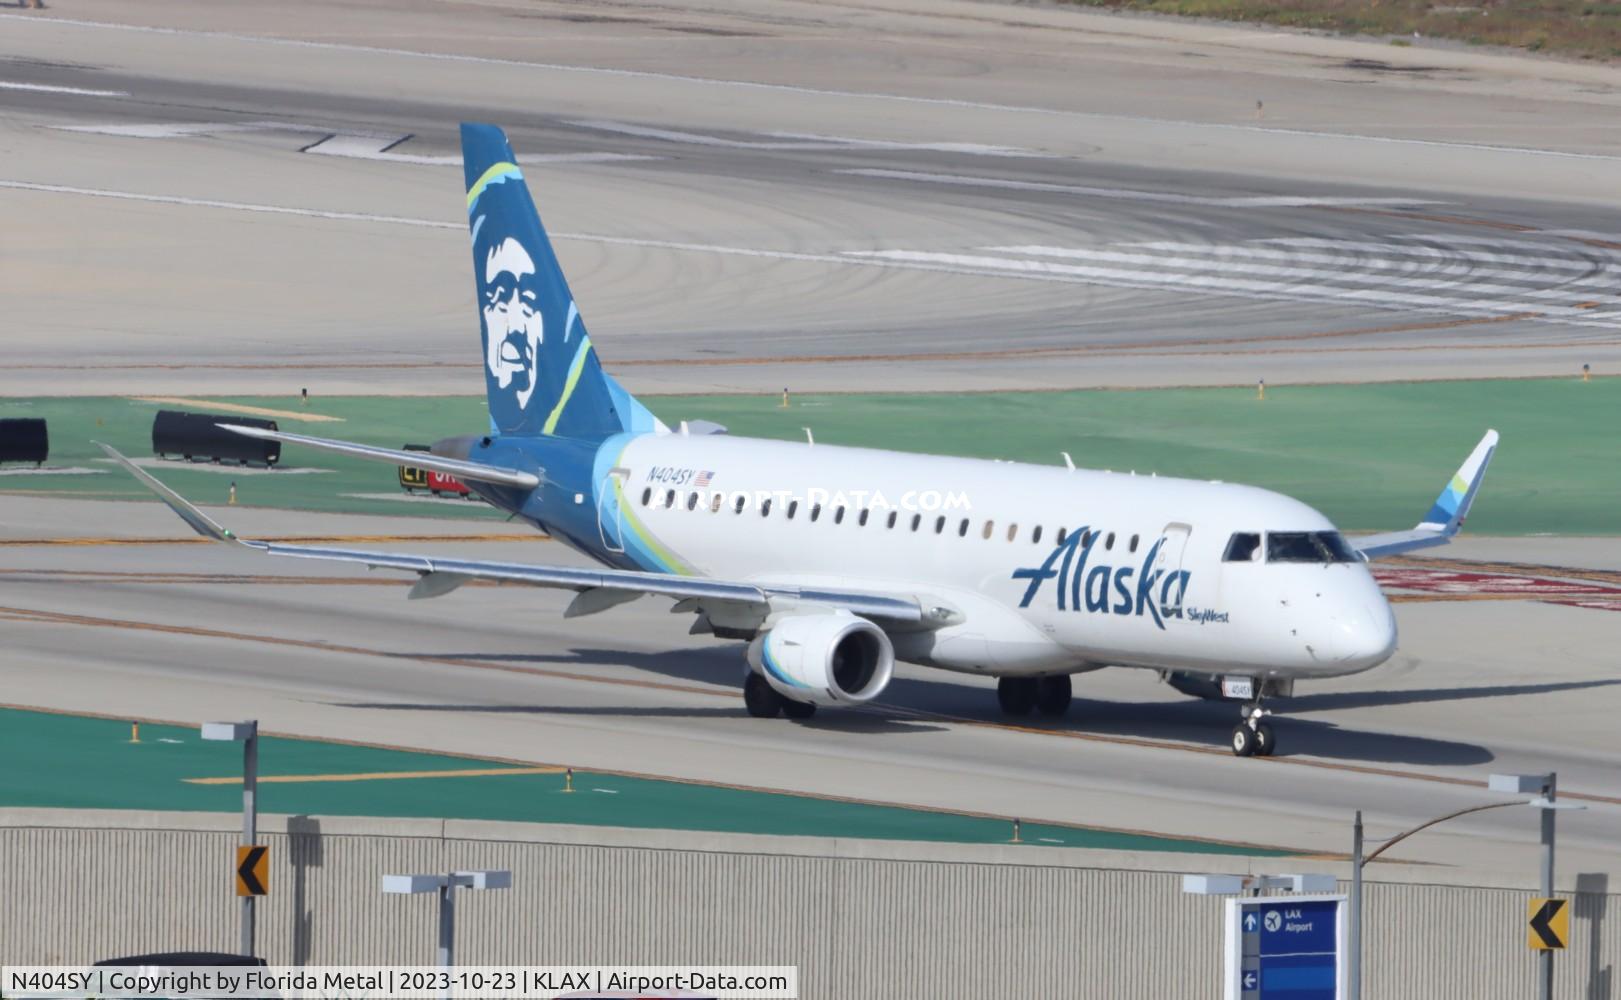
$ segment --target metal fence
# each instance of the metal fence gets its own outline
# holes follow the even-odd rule
[[[1220,901],[1182,895],[1178,871],[1299,871],[1302,862],[1003,846],[983,847],[448,821],[263,817],[260,840],[271,846],[271,895],[260,901],[258,952],[276,964],[432,963],[435,917],[430,897],[384,896],[381,875],[482,867],[513,870],[512,891],[467,895],[458,910],[458,961],[466,964],[797,965],[806,998],[1015,997],[1207,998],[1220,996]],[[0,809],[0,961],[67,965],[123,954],[189,948],[235,950],[238,917],[232,879],[237,820],[229,815]],[[1442,883],[1451,876],[1376,865],[1366,886],[1366,998],[1524,998],[1534,992],[1535,963],[1524,943],[1525,888]],[[1575,876],[1571,950],[1558,957],[1557,996],[1578,1000],[1616,997],[1621,941],[1617,888],[1602,873]]]

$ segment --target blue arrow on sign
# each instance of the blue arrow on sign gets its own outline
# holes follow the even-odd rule
[[[1247,932],[1254,932],[1257,928],[1257,915],[1252,911],[1246,913],[1244,917],[1244,930]]]
[[[1242,983],[1244,990],[1252,990],[1256,988],[1258,978],[1255,972],[1252,971],[1244,973]]]

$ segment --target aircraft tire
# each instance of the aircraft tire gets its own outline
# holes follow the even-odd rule
[[[997,693],[998,701],[1003,713],[1016,716],[1028,715],[1035,708],[1038,696],[1038,683],[1036,678],[1026,677],[1003,677],[998,680]]]
[[[751,671],[745,676],[744,695],[745,706],[749,715],[756,718],[775,718],[783,711],[785,699],[773,689],[763,676]]]
[[[792,699],[782,698],[782,710],[788,718],[798,720],[806,720],[814,717],[817,711],[817,705],[809,703],[796,701]]]
[[[1276,739],[1275,734],[1271,726],[1265,723],[1261,723],[1255,728],[1256,740],[1255,755],[1260,756],[1271,756],[1276,748]]]
[[[1230,744],[1232,750],[1235,755],[1241,757],[1249,757],[1255,755],[1259,741],[1255,731],[1246,723],[1241,723],[1233,729]]]
[[[1072,700],[1072,684],[1070,675],[1065,674],[1039,678],[1037,684],[1036,707],[1043,716],[1058,717],[1066,715]]]

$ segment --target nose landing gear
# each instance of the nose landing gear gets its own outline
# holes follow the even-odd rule
[[[1244,705],[1241,710],[1242,720],[1232,731],[1231,746],[1234,754],[1241,757],[1258,756],[1272,756],[1276,746],[1276,739],[1272,727],[1263,720],[1270,712],[1262,707],[1259,692],[1254,702]]]

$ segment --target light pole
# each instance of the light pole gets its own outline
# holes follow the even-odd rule
[[[511,888],[512,876],[510,870],[489,870],[485,871],[457,871],[444,874],[383,875],[381,888],[384,893],[411,894],[437,892],[439,899],[437,965],[447,970],[454,966],[454,889],[461,888],[478,890]]]
[[[1352,881],[1349,904],[1351,910],[1349,933],[1350,966],[1347,984],[1348,1000],[1360,1000],[1361,974],[1362,872],[1364,866],[1396,844],[1421,831],[1455,818],[1484,811],[1515,806],[1527,806],[1541,810],[1542,870],[1542,893],[1545,898],[1553,895],[1555,810],[1585,807],[1555,802],[1557,779],[1556,773],[1537,775],[1491,774],[1486,787],[1493,791],[1519,795],[1538,794],[1539,798],[1492,803],[1465,808],[1428,821],[1398,834],[1380,844],[1371,854],[1363,855],[1364,840],[1361,810],[1357,811],[1353,828]],[[1552,1000],[1552,952],[1544,950],[1541,955],[1540,1000]]]
[[[244,722],[216,722],[203,724],[200,732],[202,740],[217,741],[241,741],[244,749],[243,780],[243,846],[253,847],[256,843],[257,720],[249,720]],[[241,914],[240,947],[242,955],[254,956],[255,920],[255,896],[247,895],[241,899]]]

